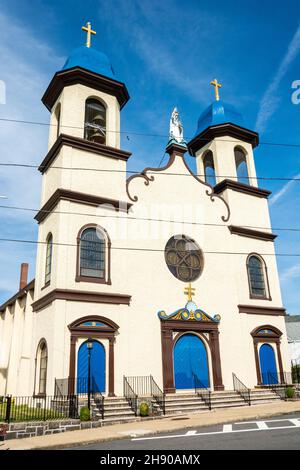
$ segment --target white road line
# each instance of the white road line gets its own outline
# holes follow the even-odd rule
[[[131,440],[133,441],[156,440],[163,439],[170,439],[186,437],[192,437],[201,436],[227,434],[222,431],[216,431],[214,432],[196,433],[190,436],[186,434],[172,435],[158,436],[139,438],[135,438]],[[298,426],[277,426],[279,427],[274,427],[270,428],[268,427],[265,429],[258,429],[260,428],[252,429],[232,430],[232,433],[254,432],[269,431],[278,430],[291,429],[289,430],[297,429]]]
[[[284,419],[280,419],[262,420],[262,421],[267,423],[270,422],[276,422],[289,421],[293,420],[291,418],[288,418]],[[255,424],[259,421],[255,420],[257,421],[240,421],[233,424]],[[295,420],[300,420],[300,418],[295,418]]]
[[[191,430],[189,431],[184,435],[188,436],[191,436],[197,434],[197,431],[195,430]]]
[[[258,421],[256,422],[258,429],[262,430],[266,430],[270,429],[266,423],[267,422],[262,421]]]
[[[223,427],[223,431],[224,433],[231,432],[233,431],[232,426],[232,424],[224,424]]]

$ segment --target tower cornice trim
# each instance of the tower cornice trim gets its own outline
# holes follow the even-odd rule
[[[133,204],[125,201],[122,201],[104,197],[91,194],[74,191],[61,188],[58,188],[52,195],[38,212],[34,218],[39,223],[46,219],[47,217],[57,205],[60,200],[65,200],[81,204],[97,207],[101,205],[110,205],[116,211],[128,212],[130,208]]]
[[[235,138],[241,141],[247,142],[251,144],[254,149],[259,143],[259,137],[258,133],[229,122],[230,123],[226,123],[209,127],[196,136],[187,144],[190,155],[194,156],[198,150],[202,148],[214,139],[218,137],[222,137],[227,136]]]
[[[64,134],[60,134],[58,138],[48,152],[38,169],[42,174],[46,172],[58,154],[63,145],[93,153],[110,158],[122,160],[127,161],[131,154],[132,153],[102,144],[89,141],[85,139]]]
[[[265,241],[274,241],[274,240],[277,236],[278,235],[268,232],[260,231],[247,228],[241,226],[229,225],[228,227],[231,233],[237,235],[250,238],[253,238]]]
[[[66,289],[55,289],[50,292],[36,301],[32,305],[33,311],[38,311],[46,307],[54,301],[57,300],[62,300],[80,302],[87,302],[122,305],[130,305],[131,295],[128,295],[116,293],[111,293],[109,292],[105,293],[97,292],[81,291]]]
[[[42,98],[42,102],[47,108],[50,111],[58,98],[64,87],[77,84],[82,84],[88,87],[107,93],[116,97],[119,103],[121,110],[130,98],[125,84],[121,82],[112,79],[80,67],[77,66],[72,68],[55,73],[51,81]]]
[[[271,195],[271,191],[242,183],[232,180],[226,179],[214,186],[213,190],[215,194],[219,194],[228,189],[235,191],[262,198],[267,198]]]

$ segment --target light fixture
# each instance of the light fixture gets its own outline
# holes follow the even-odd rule
[[[93,347],[93,339],[89,338],[87,341],[87,347],[90,351]]]

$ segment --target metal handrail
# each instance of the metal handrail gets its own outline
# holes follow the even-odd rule
[[[164,415],[165,415],[165,395],[164,393],[157,384],[153,378],[152,374],[151,376],[150,374],[151,392],[151,394],[161,409]]]
[[[134,411],[136,417],[137,415],[138,395],[135,393],[125,376],[123,376],[123,386],[124,396],[128,402],[132,410]]]
[[[244,385],[241,381],[236,375],[235,373],[232,374],[233,378],[233,385],[234,389],[244,400],[250,407],[251,403],[251,389],[250,389]]]
[[[101,414],[101,418],[104,419],[104,397],[100,390],[97,389],[99,388],[94,378],[93,376],[92,379],[92,397],[97,407]]]
[[[278,378],[276,373],[267,372],[268,380],[268,385],[275,394],[279,396],[281,400],[287,400],[287,392],[286,394],[287,385],[284,383],[279,383],[283,381],[282,380],[278,382]]]
[[[211,403],[211,393],[210,389],[203,384],[195,373],[192,373],[194,381],[195,388],[195,392],[204,402],[208,407],[210,411],[212,406]]]

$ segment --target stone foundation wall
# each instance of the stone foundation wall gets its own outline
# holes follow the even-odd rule
[[[56,421],[34,422],[25,422],[5,424],[1,424],[0,440],[4,438],[4,440],[40,436],[76,430],[94,428],[103,426],[101,421],[95,421],[81,422],[78,420],[58,420]]]

